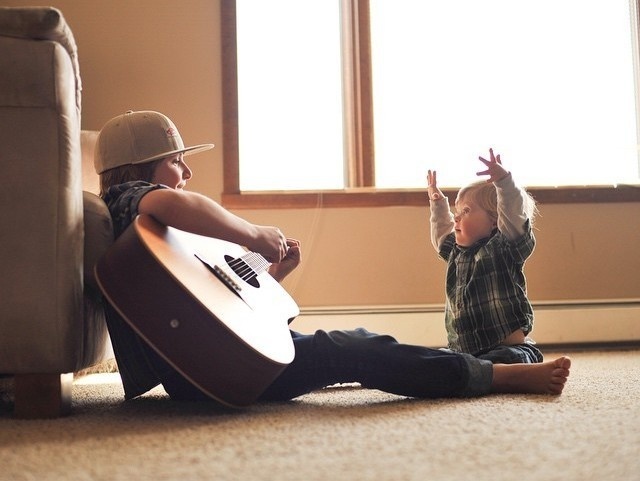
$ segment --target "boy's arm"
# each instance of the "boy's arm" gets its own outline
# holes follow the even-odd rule
[[[243,246],[264,256],[269,262],[278,263],[285,257],[288,249],[286,237],[276,227],[255,225],[231,213],[211,199],[198,193],[180,190],[168,189],[157,189],[149,192],[141,199],[138,208],[139,213],[151,215],[162,224],[200,235],[222,239]]]

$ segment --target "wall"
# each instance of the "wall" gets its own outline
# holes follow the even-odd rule
[[[179,2],[160,0],[52,0],[51,4],[61,9],[73,31],[79,48],[80,67],[83,80],[83,129],[97,130],[110,118],[129,109],[155,109],[167,114],[176,122],[187,144],[214,142],[220,147],[222,137],[219,20],[219,2],[212,0],[186,0]],[[302,307],[341,306],[437,305],[443,302],[444,265],[437,258],[428,241],[428,209],[412,207],[242,211],[238,213],[257,223],[279,225],[288,236],[301,238],[304,248],[304,264],[285,284]],[[538,246],[527,267],[530,295],[534,302],[599,299],[639,299],[640,245],[640,203],[625,204],[596,204],[542,205],[537,234]],[[222,187],[222,148],[217,148],[188,159],[196,175],[189,186],[218,200]],[[27,1],[0,0],[0,6],[29,5]]]

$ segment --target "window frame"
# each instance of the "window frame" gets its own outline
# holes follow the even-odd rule
[[[229,209],[262,209],[332,207],[364,207],[405,205],[412,206],[428,206],[427,189],[381,189],[375,187],[375,166],[373,136],[373,104],[371,86],[371,61],[369,27],[369,0],[342,0],[343,26],[348,38],[343,38],[344,47],[343,69],[345,81],[344,110],[346,131],[347,188],[338,190],[291,191],[241,191],[239,175],[239,141],[236,19],[236,0],[221,0],[222,105],[223,121],[223,191],[221,196],[222,204]],[[639,202],[640,198],[640,185],[587,186],[533,187],[526,188],[540,204]],[[630,0],[635,25],[634,40],[638,57],[638,32],[640,28],[639,7],[640,0]],[[635,59],[636,110],[640,112],[639,58]],[[453,203],[458,189],[447,189],[443,191]]]

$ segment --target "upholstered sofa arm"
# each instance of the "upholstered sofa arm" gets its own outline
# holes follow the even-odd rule
[[[86,368],[104,359],[109,347],[102,300],[98,290],[91,287],[93,274],[91,262],[102,254],[111,237],[110,217],[104,203],[93,194],[83,193],[83,184],[80,109],[80,80],[74,39],[63,17],[56,9],[45,7],[20,8],[0,7],[0,138],[3,186],[0,190],[0,263],[2,270],[0,287],[0,374],[13,376],[15,381],[15,414],[19,417],[53,417],[69,411],[72,372]],[[85,240],[92,245],[85,249]]]
[[[76,85],[76,103],[79,111],[81,107],[81,93],[82,88],[78,60],[77,46],[73,35],[61,12],[57,9],[52,7],[0,7],[0,35],[10,37],[39,40],[49,40],[57,43],[66,49],[72,64]]]

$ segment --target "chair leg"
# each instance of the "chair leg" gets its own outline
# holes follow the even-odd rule
[[[21,419],[52,418],[63,416],[70,413],[71,408],[73,373],[60,374],[52,373],[44,374],[16,374],[14,380],[14,416]]]

